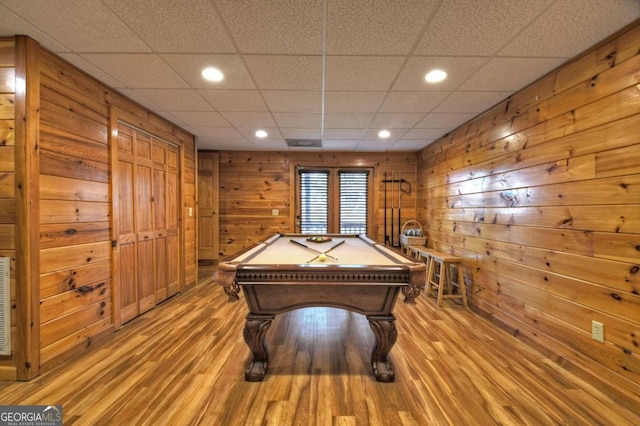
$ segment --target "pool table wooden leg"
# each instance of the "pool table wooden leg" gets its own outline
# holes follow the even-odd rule
[[[376,338],[376,343],[372,352],[371,362],[376,380],[382,382],[393,382],[395,377],[392,364],[386,357],[397,340],[397,330],[395,324],[395,317],[392,315],[384,315],[382,316],[367,316],[367,318]]]
[[[243,333],[244,339],[252,353],[253,358],[249,363],[245,371],[245,380],[252,382],[262,381],[266,373],[269,355],[265,340],[266,333],[270,327],[275,315],[247,314],[246,321]]]

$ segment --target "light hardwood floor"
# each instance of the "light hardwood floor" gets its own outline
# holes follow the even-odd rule
[[[245,383],[243,373],[250,354],[241,336],[247,308],[243,300],[230,305],[220,287],[211,280],[205,269],[201,285],[136,319],[86,353],[28,382],[0,382],[0,405],[25,404],[63,404],[64,425],[124,425],[137,424],[170,425],[196,424],[209,425],[590,425],[640,425],[640,411],[622,407],[609,397],[470,311],[452,305],[438,309],[433,300],[421,296],[417,304],[410,307],[399,301],[395,308],[399,338],[390,355],[396,371],[395,383],[377,383],[368,364],[374,337],[364,316],[327,307],[297,310],[277,317],[267,336],[271,356],[268,374],[262,383]]]

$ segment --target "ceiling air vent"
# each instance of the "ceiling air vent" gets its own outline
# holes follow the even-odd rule
[[[288,146],[294,148],[321,148],[322,146],[321,139],[285,139]]]

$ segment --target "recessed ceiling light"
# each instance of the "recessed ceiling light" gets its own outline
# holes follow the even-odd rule
[[[444,70],[435,69],[430,71],[425,75],[425,80],[430,83],[435,83],[443,81],[447,76],[447,74]]]
[[[202,77],[209,81],[218,82],[223,80],[224,76],[222,72],[216,68],[212,67],[208,67],[210,68],[205,68],[202,72]]]
[[[259,138],[264,138],[268,136],[268,133],[264,130],[258,130],[255,132],[255,136]]]
[[[379,137],[382,138],[388,138],[390,136],[390,132],[387,130],[381,130],[378,134]]]

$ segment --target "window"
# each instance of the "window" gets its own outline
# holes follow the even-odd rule
[[[371,210],[369,205],[371,197],[370,170],[365,168],[355,169],[339,169],[335,168],[311,169],[300,168],[298,172],[297,223],[298,232],[309,234],[340,233],[345,234],[366,234],[369,229],[371,220]]]

